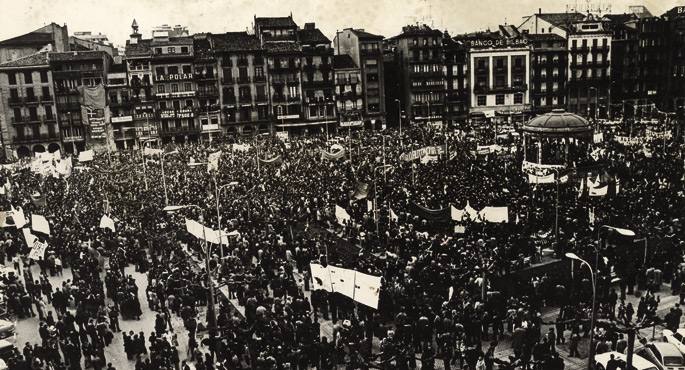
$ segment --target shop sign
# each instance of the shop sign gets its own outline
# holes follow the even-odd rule
[[[194,76],[190,73],[179,73],[177,74],[173,74],[159,75],[155,77],[155,82],[166,82],[173,81],[192,80]]]

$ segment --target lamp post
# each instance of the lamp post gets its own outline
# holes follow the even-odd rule
[[[399,99],[395,99],[395,103],[396,101],[398,105],[398,119],[399,127],[400,143],[401,147],[403,146],[402,133],[402,119],[401,102]]]
[[[203,231],[205,261],[206,277],[206,283],[209,294],[207,313],[207,320],[210,338],[210,345],[214,345],[214,339],[216,336],[216,318],[215,307],[214,286],[211,277],[210,268],[211,254],[211,250],[207,240],[205,231],[207,226],[202,225]],[[203,220],[204,220],[204,209],[198,205],[192,204],[185,205],[167,206],[162,209],[166,212],[171,213],[182,209],[195,208],[199,209]],[[221,230],[219,230],[220,236],[221,234]]]
[[[596,288],[595,281],[595,273],[590,264],[586,261],[582,259],[574,253],[565,253],[565,256],[570,259],[579,261],[584,264],[589,268],[591,274],[592,290],[592,306],[590,326],[590,338],[588,356],[588,370],[593,368],[594,353],[593,340],[594,335],[595,313]]]
[[[223,238],[223,232],[221,226],[220,204],[219,199],[221,194],[221,190],[226,189],[224,188],[230,187],[237,186],[238,182],[233,181],[233,182],[219,186],[217,181],[216,176],[213,177],[216,191],[216,203],[217,221],[219,232],[219,240],[220,256],[223,260],[224,255],[222,242]]]
[[[161,169],[162,175],[162,179],[164,191],[165,202],[165,206],[168,206],[168,195],[165,178],[164,161],[164,157],[167,155],[176,154],[179,152],[176,150],[166,153],[162,153],[160,156]]]
[[[393,166],[384,164],[379,166],[374,167],[373,175],[374,187],[374,199],[373,206],[374,218],[376,226],[376,233],[378,236],[379,232],[379,215],[376,213],[378,212],[377,207],[377,187],[376,172],[379,168],[383,168],[384,169]]]

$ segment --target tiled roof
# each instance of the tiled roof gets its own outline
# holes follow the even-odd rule
[[[127,57],[144,56],[148,56],[152,54],[152,51],[150,45],[152,40],[148,39],[140,39],[136,44],[131,44],[129,40],[127,40],[125,50],[125,56]]]
[[[351,30],[359,39],[364,40],[380,40],[384,39],[384,37],[380,35],[376,35],[359,29],[353,29]]]
[[[317,28],[313,29],[306,29],[298,30],[299,41],[306,44],[320,44],[324,43],[329,44],[331,41]]]
[[[50,53],[49,58],[50,61],[63,61],[80,60],[84,60],[101,59],[104,55],[108,54],[104,51],[76,51],[72,52],[56,52]]]
[[[585,15],[578,13],[543,13],[538,15],[538,17],[545,20],[550,23],[558,27],[567,28],[571,23],[582,21],[585,17]]]
[[[417,26],[409,25],[411,26],[406,26],[402,28],[402,32],[394,38],[400,38],[418,36],[442,36],[442,32],[438,30],[432,29],[425,25],[421,26]]]
[[[250,35],[246,32],[229,32],[222,34],[215,34],[211,35],[212,40],[214,47],[217,51],[245,51],[260,50],[260,43],[258,38],[254,35]]]
[[[255,25],[261,27],[294,27],[298,25],[293,21],[292,17],[288,16],[289,17],[255,17]]]
[[[566,40],[562,37],[556,34],[552,33],[546,33],[542,34],[523,34],[523,36],[529,40],[534,41],[562,41]]]
[[[294,52],[300,52],[301,48],[299,44],[294,42],[270,42],[265,44],[265,49],[271,53]]]
[[[44,51],[30,55],[11,61],[0,64],[0,68],[18,67],[39,66],[48,66],[48,52]]]
[[[37,32],[31,32],[29,33],[12,38],[0,41],[0,46],[12,46],[35,45],[45,45],[53,41],[53,37],[51,33]]]
[[[637,16],[634,14],[607,14],[603,16],[605,18],[611,22],[616,24],[620,24],[633,20],[637,19]]]
[[[350,56],[346,54],[341,54],[343,55],[334,55],[333,60],[333,68],[336,69],[351,69],[358,68],[358,67],[354,61]]]
[[[159,40],[151,39],[151,46],[165,46],[170,45],[168,46],[183,45],[193,45],[193,37],[187,36],[182,36],[180,37],[169,37],[169,41],[163,40],[165,41]]]

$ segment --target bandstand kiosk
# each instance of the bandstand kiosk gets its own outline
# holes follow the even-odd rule
[[[593,139],[593,129],[590,123],[584,118],[575,114],[566,112],[562,109],[556,109],[551,112],[537,116],[528,121],[522,128],[524,152],[524,162],[539,165],[537,166],[565,167],[577,160],[587,156],[587,150]]]

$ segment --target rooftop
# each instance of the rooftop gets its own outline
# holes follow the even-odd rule
[[[107,55],[108,55],[105,51],[101,51],[82,51],[60,52],[56,52],[50,53],[49,58],[50,62],[57,61],[87,60],[100,59]]]
[[[317,28],[313,29],[306,29],[298,30],[299,41],[306,44],[330,44],[331,41]]]
[[[593,130],[591,124],[585,119],[573,113],[566,112],[562,109],[559,110],[555,109],[552,112],[534,117],[523,126],[522,131],[539,135],[552,136],[561,136],[566,137],[592,135]]]
[[[254,20],[255,25],[261,28],[265,27],[266,28],[278,28],[293,27],[297,27],[297,24],[293,20],[291,15],[286,17],[255,17]]]
[[[148,56],[152,54],[151,45],[152,40],[148,39],[142,39],[134,44],[130,43],[130,39],[126,41],[125,53],[126,57],[144,56]]]
[[[259,40],[256,36],[248,34],[247,32],[227,32],[223,34],[213,34],[210,36],[215,49],[218,51],[251,51],[260,49],[260,44]]]
[[[336,69],[353,69],[358,68],[358,67],[355,62],[350,55],[344,54],[340,55],[334,55],[333,58],[333,68]]]
[[[359,39],[364,40],[380,40],[384,39],[384,37],[380,35],[376,35],[365,31],[366,30],[360,29],[350,29]]]
[[[48,66],[49,63],[48,58],[48,51],[43,51],[14,60],[10,61],[0,64],[0,68],[20,67],[39,66]]]
[[[413,25],[409,25],[402,28],[402,32],[398,35],[393,38],[401,38],[417,36],[442,36],[442,32],[438,30],[433,29],[426,25],[419,25],[421,26]]]
[[[295,52],[300,52],[301,48],[299,44],[294,42],[289,42],[285,41],[283,42],[270,42],[265,44],[265,49],[272,53]]]
[[[538,13],[537,16],[542,19],[556,26],[569,31],[571,24],[582,21],[586,18],[584,14],[576,12],[571,13]]]
[[[565,38],[553,33],[545,33],[543,34],[523,34],[523,36],[531,41],[565,41]]]
[[[53,42],[53,37],[51,33],[35,32],[31,32],[29,33],[12,38],[0,41],[0,46],[37,46],[35,45],[41,46]]]

